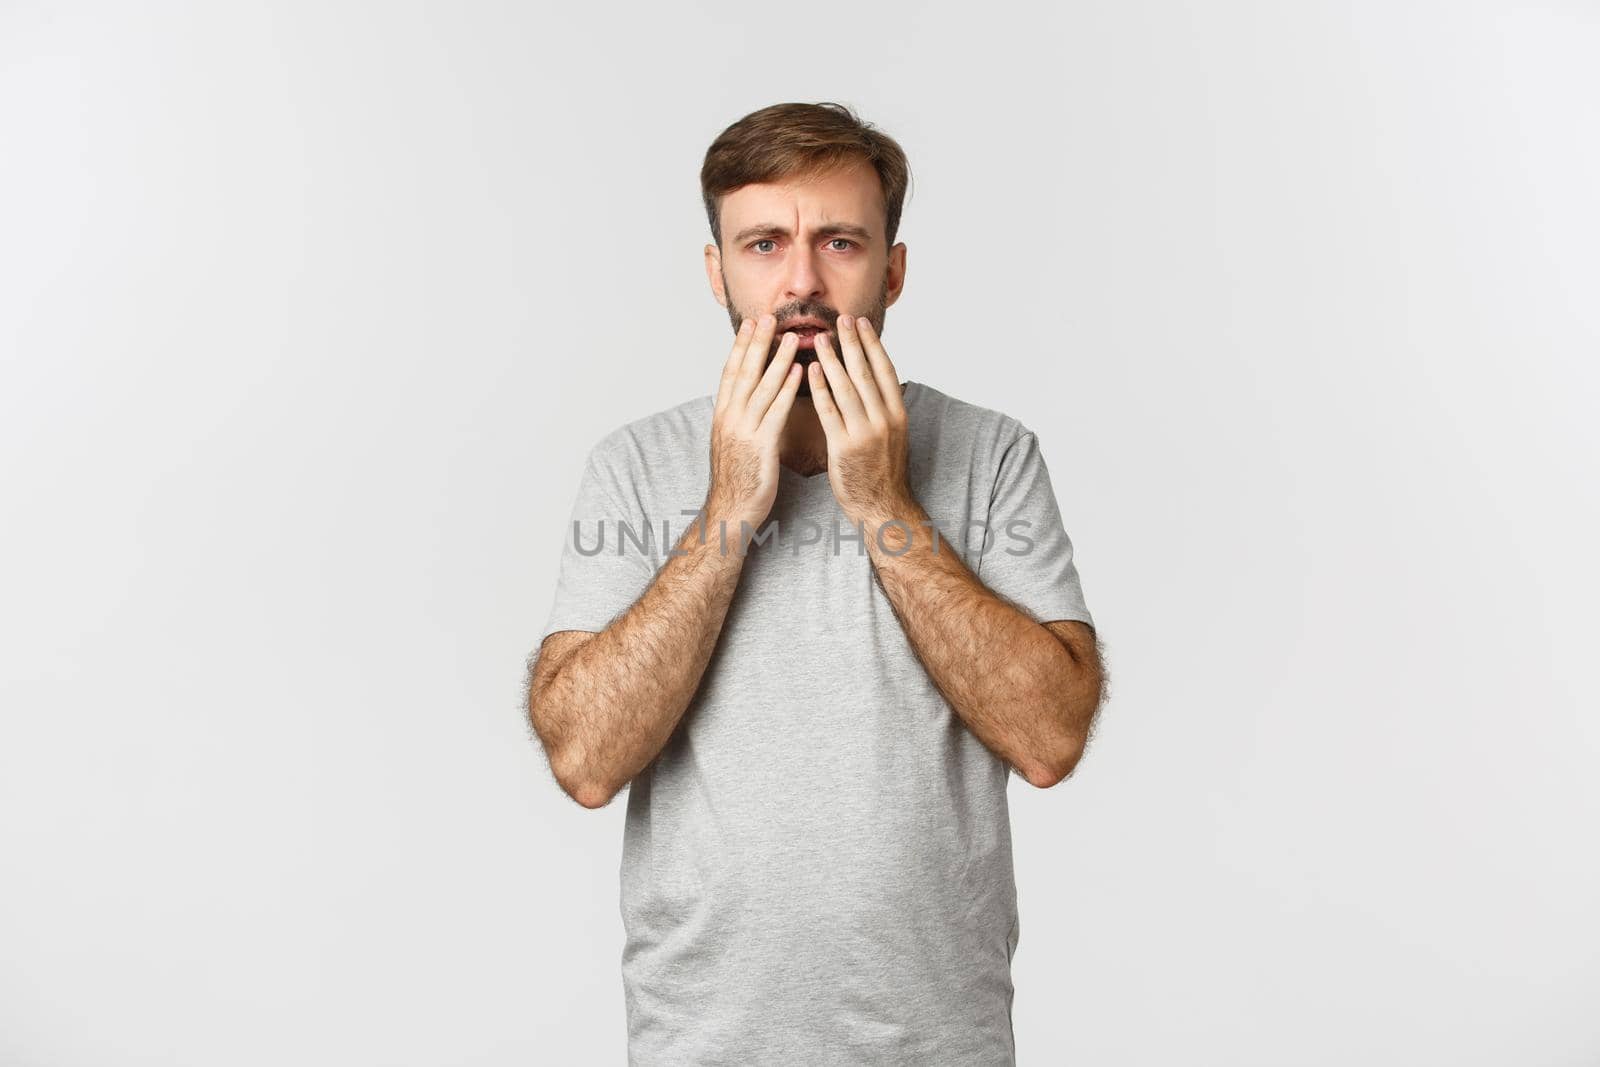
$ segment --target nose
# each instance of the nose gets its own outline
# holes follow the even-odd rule
[[[790,300],[811,300],[821,297],[823,290],[822,277],[815,260],[815,249],[795,243],[786,263],[786,298]]]

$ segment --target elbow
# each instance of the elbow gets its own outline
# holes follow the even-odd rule
[[[1087,693],[1068,701],[1055,720],[1054,734],[1036,747],[1039,755],[1018,768],[1030,784],[1041,789],[1051,788],[1070,776],[1084,755],[1088,739],[1104,695],[1103,673],[1096,667],[1092,686]]]
[[[581,806],[587,809],[596,810],[605,807],[615,797],[615,791],[595,780],[559,780],[564,791]]]
[[[581,772],[582,762],[571,759],[558,757],[551,760],[551,768],[561,789],[577,803],[587,809],[594,810],[605,807],[613,798],[617,791],[590,775]]]
[[[579,787],[568,792],[574,800],[586,809],[595,810],[605,807],[613,798],[615,794],[611,791],[602,786],[592,784]]]
[[[608,804],[618,790],[609,788],[593,774],[589,759],[571,743],[563,743],[556,740],[550,730],[541,728],[541,721],[530,698],[529,707],[529,718],[542,743],[550,770],[559,788],[581,806],[588,809],[598,809]]]
[[[1083,755],[1084,747],[1081,742],[1073,741],[1059,746],[1046,758],[1032,761],[1023,767],[1023,776],[1030,785],[1040,789],[1048,789],[1058,784],[1071,775]]]
[[[605,807],[614,797],[617,791],[594,779],[569,779],[561,781],[562,787],[573,800],[586,809],[595,810]]]

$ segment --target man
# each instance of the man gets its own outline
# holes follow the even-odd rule
[[[881,340],[885,311],[904,287],[906,245],[894,243],[909,172],[899,146],[839,105],[782,104],[752,113],[722,133],[708,151],[701,180],[714,243],[705,247],[706,276],[737,332],[715,392],[624,424],[590,450],[562,557],[554,608],[529,679],[529,714],[560,786],[583,806],[598,809],[629,784],[620,888],[631,1065],[1013,1064],[1011,958],[1020,937],[1006,793],[1011,770],[1042,789],[1068,776],[1082,754],[1103,688],[1095,635],[1036,435],[1014,419],[899,377]]]

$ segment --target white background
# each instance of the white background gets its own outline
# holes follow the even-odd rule
[[[1022,928],[1015,968],[1019,1063],[1033,1065],[1600,1064],[1600,718],[1595,669],[1600,249],[1600,11],[1583,3],[1117,3],[1106,4],[599,8],[548,13],[533,5],[5,5],[0,16],[0,267],[3,715],[0,749],[0,1061],[10,1065],[621,1065],[625,1058],[617,879],[625,798],[591,813],[559,793],[521,717],[522,665],[547,611],[582,455],[605,430],[715,388],[730,330],[702,275],[698,166],[717,132],[777,100],[844,101],[903,143],[915,175],[902,229],[910,269],[884,338],[903,375],[1020,418],[1040,433],[1115,679],[1100,731],[1074,778],[1049,792],[1011,783]]]

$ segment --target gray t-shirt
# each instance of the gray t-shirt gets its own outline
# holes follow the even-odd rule
[[[780,466],[780,488],[761,543],[753,543],[702,683],[666,746],[629,786],[621,873],[622,965],[631,1067],[792,1065],[1013,1065],[1011,959],[1020,937],[1006,793],[1011,769],[967,728],[921,666],[823,472],[808,478]],[[1091,622],[1037,436],[1016,420],[913,381],[903,383],[909,430],[909,486],[940,532],[942,551],[956,551],[982,582],[1041,622],[1067,618]],[[564,540],[555,603],[544,631],[603,629],[643,594],[706,496],[712,395],[706,395],[620,426],[590,450]]]

